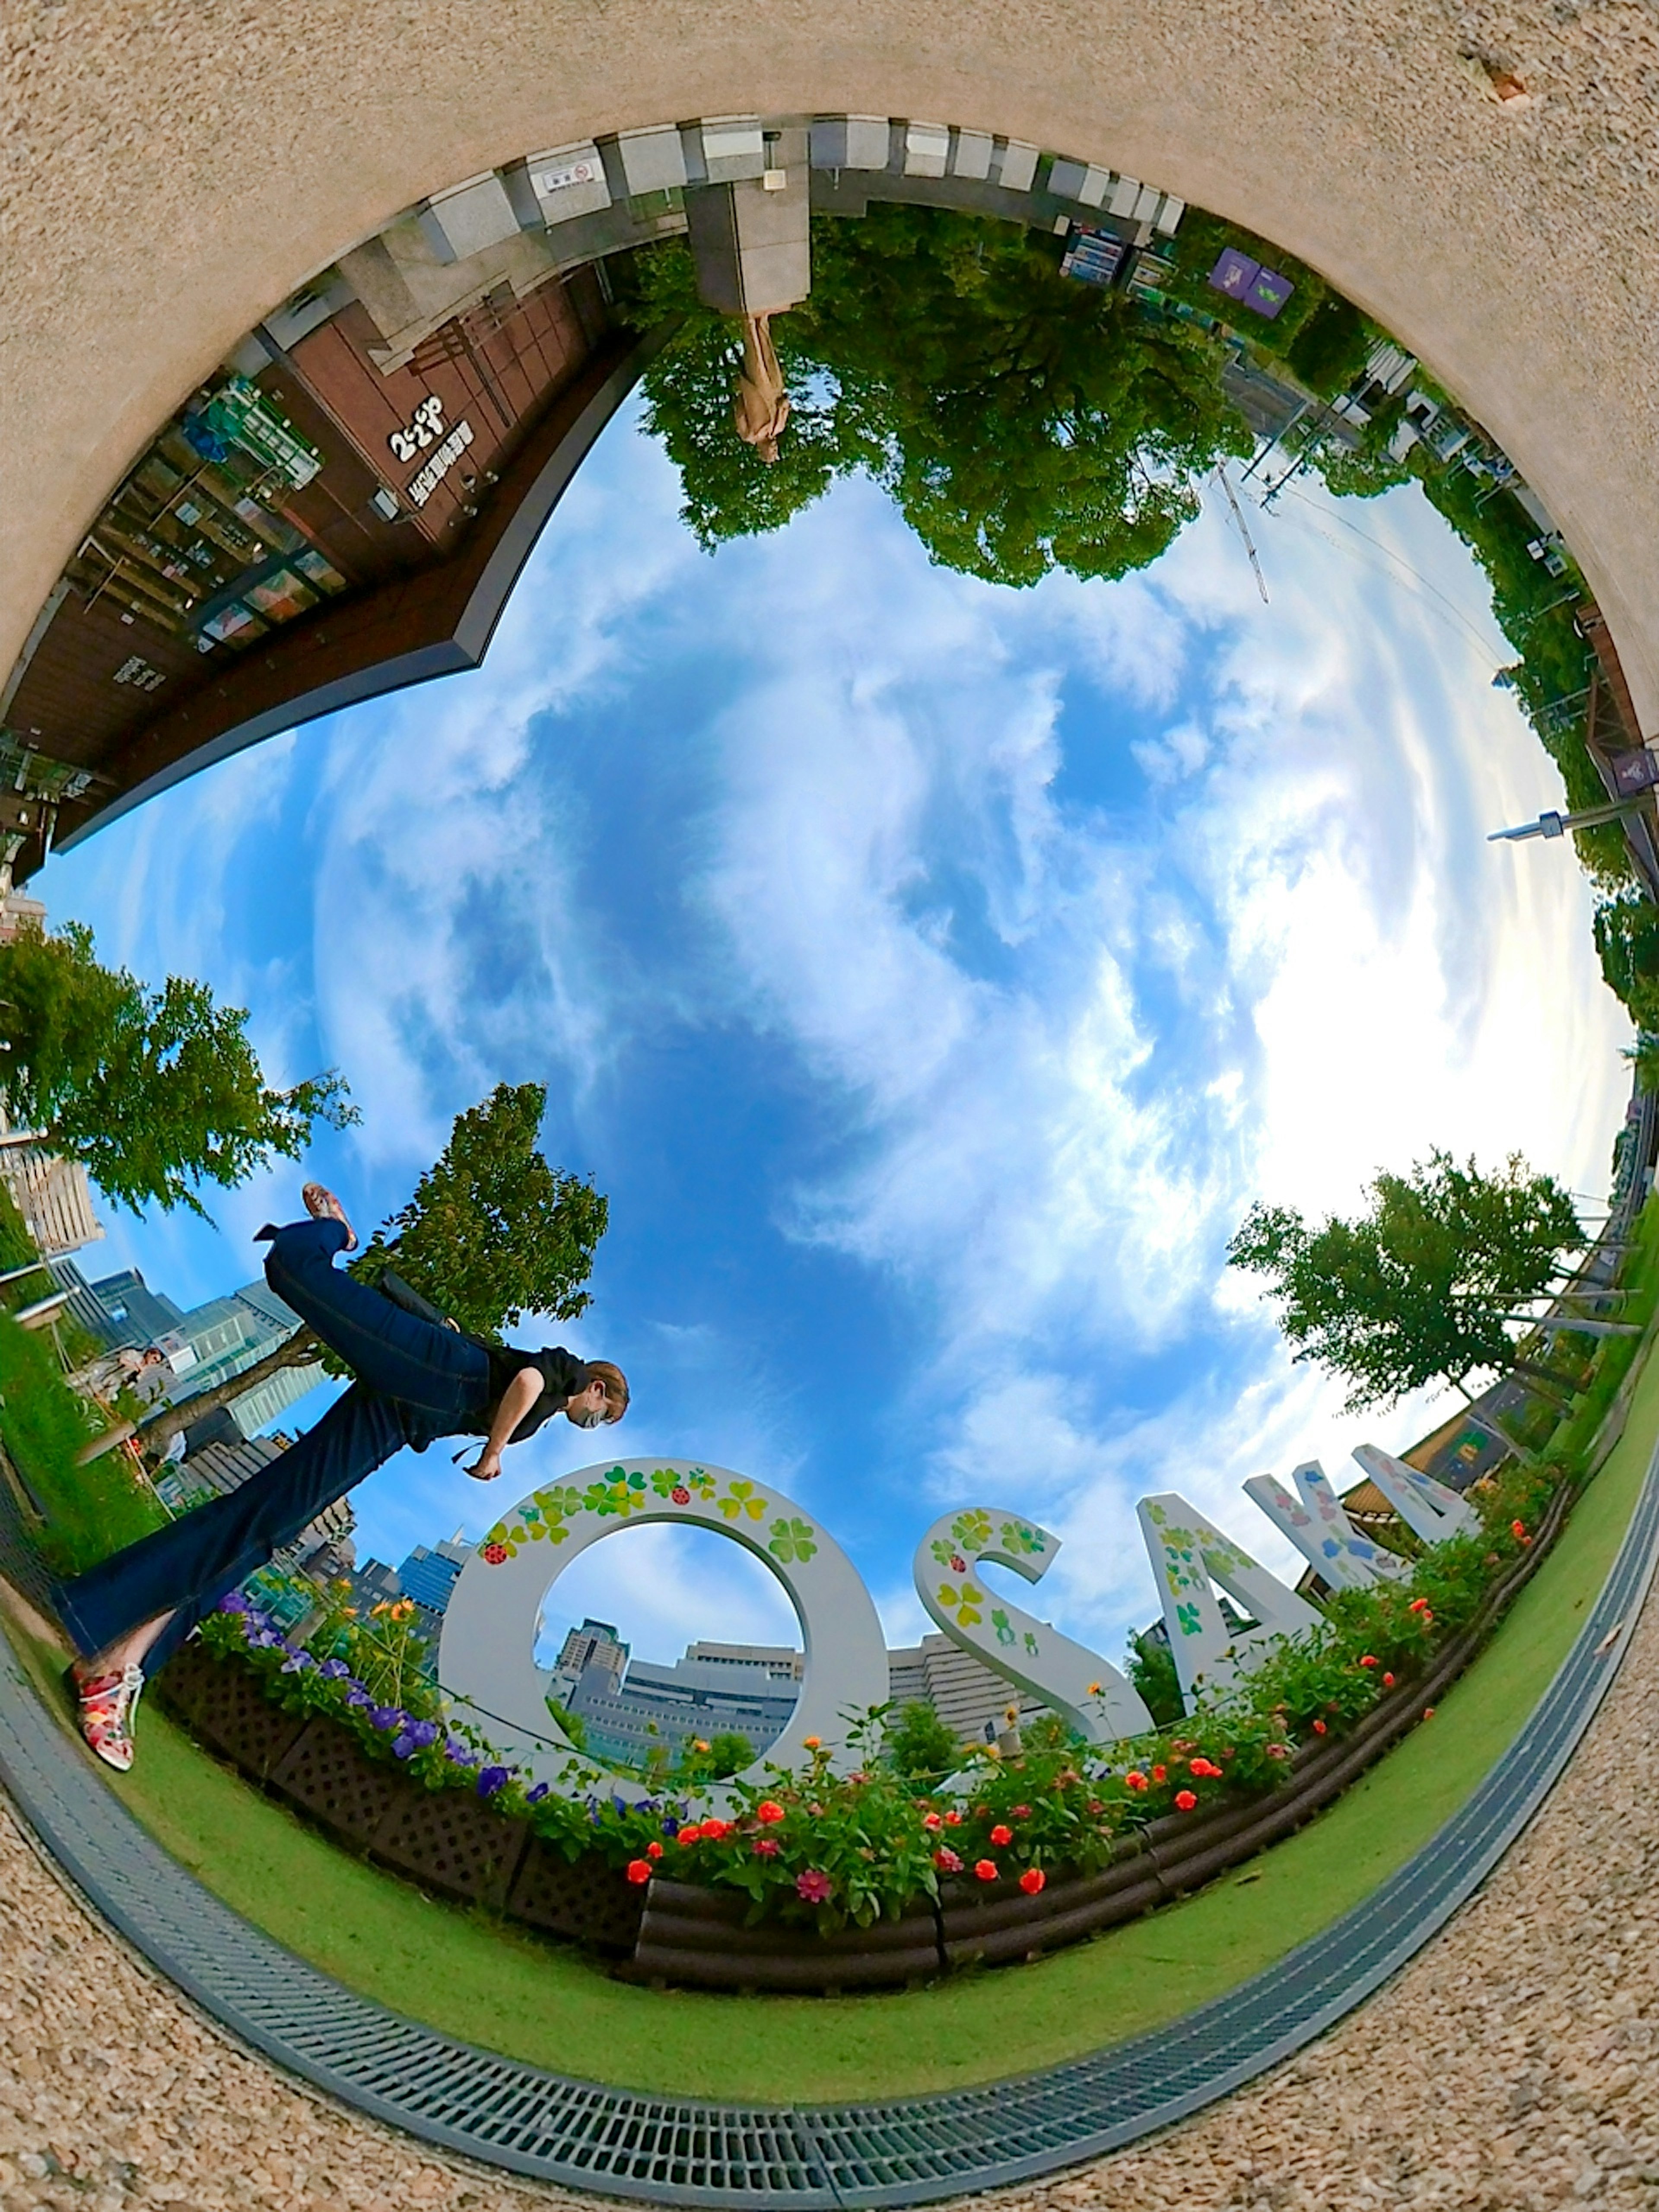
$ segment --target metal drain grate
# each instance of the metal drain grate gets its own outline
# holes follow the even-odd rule
[[[878,2104],[793,2109],[681,2102],[573,2081],[455,2041],[346,1990],[240,1919],[150,1840],[44,1709],[9,1654],[0,1647],[0,1778],[49,1851],[114,1926],[200,2004],[250,2045],[347,2104],[432,2143],[515,2172],[612,2196],[688,2205],[826,2207],[914,2204],[1035,2176],[1133,2141],[1231,2092],[1306,2044],[1370,1995],[1423,1945],[1479,1885],[1548,1794],[1614,1674],[1659,1559],[1659,1451],[1618,1558],[1579,1639],[1515,1743],[1461,1812],[1370,1899],[1268,1970],[1170,2026],[1042,2073],[970,2090]]]

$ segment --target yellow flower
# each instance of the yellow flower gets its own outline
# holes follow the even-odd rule
[[[998,1746],[994,1743],[985,1747],[985,1755],[992,1760],[1000,1760],[1001,1753]]]
[[[711,1747],[709,1741],[702,1740],[694,1740],[692,1745],[693,1752],[699,1753],[708,1753]]]
[[[805,1747],[811,1751],[815,1752],[821,1747],[821,1738],[817,1735],[809,1735],[803,1740]]]
[[[1090,1684],[1087,1690],[1087,1694],[1092,1697],[1103,1694],[1103,1686],[1100,1682],[1097,1681]]]
[[[1018,1722],[1020,1710],[1018,1705],[1011,1704],[1005,1710],[1005,1717],[1010,1728]]]

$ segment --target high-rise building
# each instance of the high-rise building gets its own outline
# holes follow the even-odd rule
[[[255,1437],[318,1386],[322,1371],[315,1364],[281,1368],[232,1401],[228,1411],[243,1436]]]
[[[596,1656],[582,1668],[568,1696],[558,1699],[584,1722],[587,1749],[597,1757],[638,1765],[659,1749],[675,1760],[690,1741],[735,1732],[747,1738],[756,1756],[765,1751],[786,1728],[798,1698],[794,1680],[763,1665],[745,1665],[732,1659],[698,1661],[688,1653],[671,1666],[633,1660],[623,1673],[612,1663],[616,1653],[628,1653],[611,1632],[608,1644],[595,1637]],[[584,1623],[584,1630],[605,1627],[605,1624]],[[567,1679],[562,1668],[555,1683]]]
[[[125,1345],[147,1346],[155,1343],[184,1320],[183,1310],[167,1296],[150,1291],[139,1270],[129,1269],[92,1280],[87,1288],[105,1310],[112,1333],[107,1338],[112,1346]]]
[[[963,1739],[992,1740],[1006,1724],[1006,1708],[1016,1704],[1023,1713],[1043,1711],[1043,1702],[1020,1691],[939,1632],[926,1636],[920,1645],[889,1650],[890,1698],[896,1711],[913,1701],[928,1705]]]
[[[402,1592],[436,1621],[441,1620],[465,1561],[471,1555],[471,1547],[462,1542],[459,1529],[455,1537],[432,1548],[417,1545],[398,1569]]]
[[[249,1283],[228,1296],[211,1299],[179,1315],[174,1323],[155,1340],[167,1353],[177,1381],[168,1397],[176,1404],[242,1374],[276,1349],[300,1326],[299,1318],[263,1282]],[[289,1387],[290,1393],[264,1418],[271,1419],[302,1393]],[[305,1388],[311,1388],[318,1378],[313,1370]]]

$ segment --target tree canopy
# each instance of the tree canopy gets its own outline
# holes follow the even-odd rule
[[[54,1150],[82,1163],[106,1197],[137,1212],[145,1202],[206,1214],[197,1192],[202,1182],[237,1185],[274,1154],[297,1159],[309,1145],[316,1121],[342,1127],[358,1119],[342,1079],[331,1071],[281,1091],[269,1085],[246,1031],[246,1011],[217,1006],[205,984],[173,975],[159,992],[98,961],[92,932],[77,923],[51,933],[27,922],[0,951],[0,1100],[15,1127],[40,1132]]]
[[[641,319],[680,316],[679,333],[645,374],[648,422],[681,471],[686,522],[704,545],[781,526],[837,477],[863,468],[887,489],[935,562],[999,584],[1031,585],[1056,566],[1084,577],[1117,577],[1155,560],[1197,510],[1195,483],[1226,455],[1249,453],[1252,439],[1221,387],[1222,350],[1187,325],[1150,319],[1121,295],[1060,276],[1059,240],[1012,225],[927,208],[874,204],[860,221],[821,217],[814,222],[811,297],[773,321],[773,337],[790,383],[793,410],[777,462],[769,467],[734,435],[732,404],[740,355],[738,325],[697,302],[689,249],[674,240],[641,257]]]
[[[1460,1383],[1476,1371],[1504,1371],[1518,1364],[1515,1334],[1526,1307],[1549,1289],[1565,1251],[1581,1248],[1585,1237],[1567,1192],[1551,1176],[1530,1171],[1517,1154],[1490,1176],[1437,1149],[1406,1175],[1382,1172],[1371,1182],[1370,1210],[1350,1220],[1334,1217],[1311,1230],[1296,1209],[1256,1203],[1228,1247],[1232,1264],[1262,1276],[1297,1360],[1315,1359],[1349,1384],[1348,1411],[1388,1405],[1430,1383]]]
[[[372,1282],[388,1267],[469,1332],[495,1341],[527,1311],[561,1320],[574,1319],[592,1302],[584,1286],[608,1219],[608,1202],[585,1178],[550,1166],[537,1145],[547,1100],[544,1085],[500,1084],[484,1102],[457,1115],[443,1152],[420,1179],[409,1202],[376,1231],[349,1271]]]

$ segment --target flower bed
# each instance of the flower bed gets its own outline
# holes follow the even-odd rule
[[[1175,1730],[1121,1747],[1110,1763],[1040,1726],[1018,1759],[975,1753],[961,1796],[925,1793],[881,1762],[874,1741],[865,1771],[837,1778],[811,1738],[799,1771],[773,1767],[766,1790],[739,1788],[722,1814],[687,1790],[630,1808],[590,1771],[587,1793],[571,1798],[531,1788],[429,1712],[380,1705],[344,1663],[297,1650],[252,1608],[221,1613],[161,1676],[161,1692],[210,1744],[350,1844],[427,1886],[625,1956],[618,1971],[633,1978],[733,1988],[817,1990],[908,1982],[967,1961],[1015,1959],[1109,1925],[1200,1886],[1307,1820],[1430,1710],[1547,1547],[1569,1511],[1574,1486],[1547,1471],[1518,1472],[1483,1500],[1484,1534],[1437,1547],[1418,1562],[1411,1583],[1337,1596],[1318,1631],[1274,1652],[1226,1705],[1204,1709]]]

